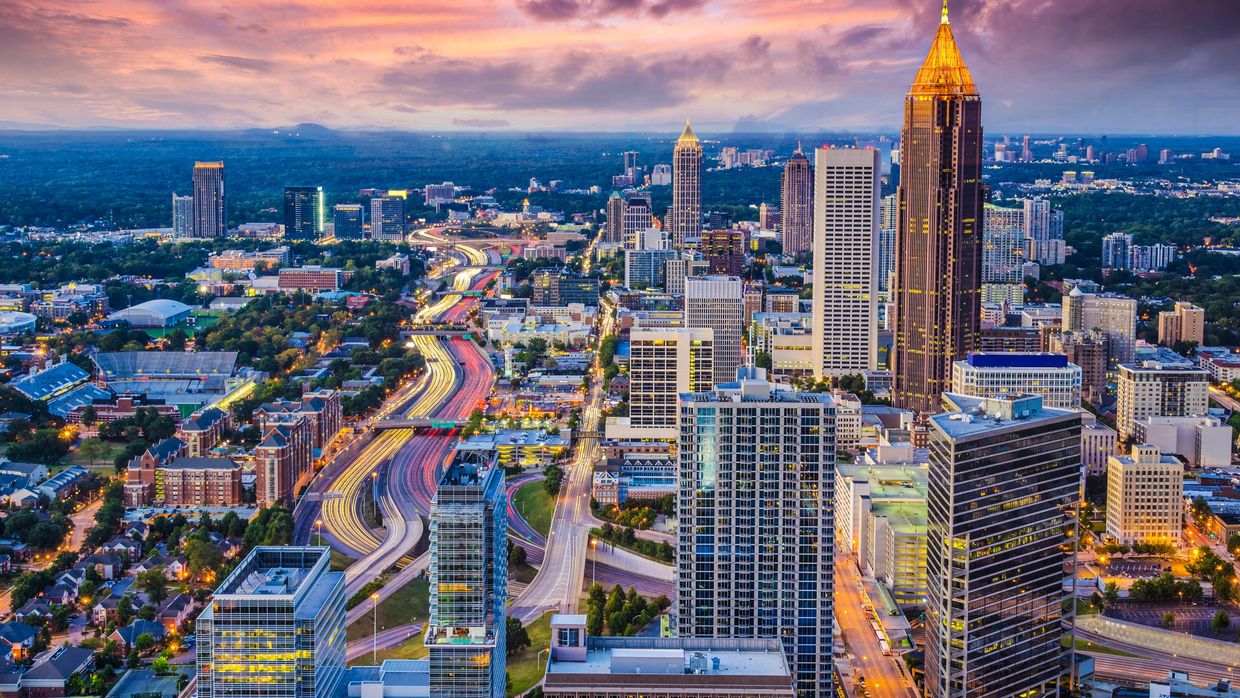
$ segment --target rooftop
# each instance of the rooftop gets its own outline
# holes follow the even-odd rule
[[[930,423],[952,438],[964,438],[991,431],[1037,420],[1058,418],[1077,414],[1069,410],[1042,407],[1042,397],[1034,395],[1011,395],[988,398],[981,398],[945,392],[942,397],[957,410],[929,417]]]
[[[749,680],[758,683],[760,679],[791,684],[789,671],[777,639],[736,639],[629,637],[588,637],[585,661],[550,660],[546,676],[549,684],[557,683],[557,677],[588,675],[596,677],[641,675],[635,680],[665,685],[675,676],[695,684],[726,683]]]
[[[329,549],[325,547],[275,546],[261,546],[255,548],[230,576],[215,591],[216,600],[229,596],[253,597],[258,596],[292,596],[299,592],[307,580],[313,577],[316,572],[328,570]]]

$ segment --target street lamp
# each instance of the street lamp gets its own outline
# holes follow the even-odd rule
[[[377,665],[377,608],[379,596],[377,592],[371,593],[372,607],[372,618],[373,622],[372,637],[372,664]]]
[[[321,536],[322,518],[318,518],[315,523],[317,529],[318,545],[321,546],[322,544],[322,536]]]
[[[592,570],[592,587],[596,584],[597,562],[597,557],[594,557],[593,561]],[[596,548],[597,544],[597,539],[591,536],[589,540],[590,547],[592,550]]]

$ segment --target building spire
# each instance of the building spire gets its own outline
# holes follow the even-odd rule
[[[943,0],[942,12],[941,19],[941,24],[949,24],[948,9],[948,0]]]
[[[699,140],[690,123],[690,121],[687,117],[684,129],[677,142],[678,143],[695,143]]]

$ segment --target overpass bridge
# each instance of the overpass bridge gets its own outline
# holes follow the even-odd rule
[[[455,429],[469,424],[467,419],[434,418],[395,418],[379,420],[372,423],[372,428],[377,431],[397,429]]]

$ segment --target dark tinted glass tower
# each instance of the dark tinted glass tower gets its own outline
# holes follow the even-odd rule
[[[294,240],[315,240],[323,236],[325,212],[322,186],[290,186],[284,188],[284,215],[285,237]]]
[[[191,236],[199,239],[225,237],[227,230],[224,179],[224,162],[195,162],[193,177]]]
[[[974,348],[979,328],[981,265],[980,247],[982,200],[981,186],[982,136],[979,93],[954,41],[945,8],[936,38],[907,95],[900,150],[902,168],[898,193],[898,212],[893,365],[893,401],[896,406],[926,412],[937,411],[941,393],[949,389],[952,361],[962,359]]]
[[[339,240],[357,240],[363,238],[364,208],[359,204],[337,204],[333,210],[333,236]]]

